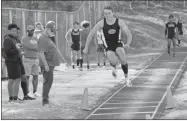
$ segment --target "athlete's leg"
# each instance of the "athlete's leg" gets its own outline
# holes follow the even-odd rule
[[[180,46],[182,38],[182,34],[177,35],[179,36],[178,43],[179,47]]]
[[[173,49],[173,55],[175,58],[175,54],[176,42],[176,38],[172,38],[171,41],[172,39]]]
[[[103,53],[102,51],[103,56],[103,60],[104,62],[103,63],[105,67],[106,65],[106,57],[104,47],[103,49]]]
[[[168,54],[170,55],[171,42],[171,39],[167,39],[167,44]]]
[[[86,56],[87,68],[88,70],[90,68],[89,63],[89,55],[87,53]]]
[[[99,51],[98,52],[98,66],[100,66],[100,64],[102,56],[103,53]]]
[[[77,56],[76,51],[72,50],[71,53],[71,62],[73,70],[75,67],[74,65],[77,57],[75,56]]]
[[[106,52],[107,56],[108,61],[109,59],[110,64],[113,68],[112,73],[115,78],[117,76],[116,71],[116,66],[118,62],[118,59],[116,53],[113,51],[109,50]]]
[[[116,53],[118,56],[121,63],[121,67],[124,73],[125,77],[125,81],[127,82],[127,86],[132,86],[132,85],[129,79],[128,78],[128,65],[126,56],[125,49],[122,47],[117,47],[116,52]]]
[[[77,66],[79,66],[79,64],[81,68],[81,58],[82,58],[81,55],[81,50],[78,50],[77,53],[77,60],[76,58],[77,62]]]

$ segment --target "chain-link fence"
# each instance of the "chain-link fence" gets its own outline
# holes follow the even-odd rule
[[[85,1],[78,10],[74,12],[56,11],[51,11],[35,10],[31,10],[15,8],[2,8],[2,43],[4,39],[4,36],[7,32],[7,27],[9,23],[15,23],[20,27],[22,36],[26,34],[26,27],[29,25],[34,25],[34,23],[39,21],[43,23],[44,26],[48,21],[54,21],[56,24],[57,29],[56,38],[57,47],[58,47],[64,57],[68,60],[70,59],[70,46],[65,39],[65,35],[66,33],[72,26],[74,21],[82,22],[83,20],[87,20],[91,22],[91,28],[92,28],[100,17],[104,7],[110,3],[107,1]],[[91,46],[93,51],[91,51],[91,55],[92,55],[90,59],[94,59],[96,56],[96,51],[94,51],[95,47]]]

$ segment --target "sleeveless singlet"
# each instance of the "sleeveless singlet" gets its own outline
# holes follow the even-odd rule
[[[73,44],[79,44],[80,40],[80,31],[79,30],[75,31],[74,30],[73,28],[71,34]]]
[[[104,21],[103,32],[107,46],[110,48],[111,47],[117,46],[119,39],[120,28],[118,22],[119,19],[117,17],[115,23],[111,25],[108,25],[105,18],[104,17]]]

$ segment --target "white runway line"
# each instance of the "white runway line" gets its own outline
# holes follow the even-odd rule
[[[167,92],[166,90],[162,98],[154,112],[152,116],[151,117],[152,120],[155,116],[158,110],[158,109],[163,101],[164,101],[164,99],[167,93]],[[186,56],[183,62],[175,75],[172,81],[169,86],[170,88],[171,86],[178,74],[181,70],[181,69],[183,66],[187,58],[187,56]]]
[[[98,107],[99,109],[102,105],[103,107],[103,103],[104,104],[109,100],[120,91],[124,88],[124,86],[127,86],[125,85],[123,86],[118,90],[105,101],[99,106],[90,114],[84,119],[88,119],[91,115],[95,115],[93,114],[97,111]],[[157,57],[148,65],[138,73],[138,74],[131,78],[131,80],[132,80],[138,76],[140,74],[146,69],[153,63],[161,56],[167,51],[165,49],[163,53],[162,53]]]

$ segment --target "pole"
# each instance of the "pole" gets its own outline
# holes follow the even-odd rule
[[[45,21],[45,25],[47,22],[46,13],[46,11],[44,15],[45,19],[44,17]]]
[[[12,23],[12,10],[9,10],[9,23]]]
[[[58,40],[58,15],[56,11],[56,26],[57,30],[56,35],[56,44],[57,48],[59,48],[58,45],[59,47]]]
[[[22,18],[23,22],[22,20],[23,24],[23,29],[22,27],[23,31],[23,35],[27,34],[25,32],[25,27],[26,29],[25,24],[25,11],[22,11]]]

